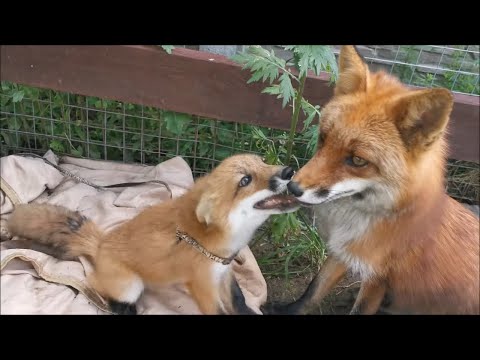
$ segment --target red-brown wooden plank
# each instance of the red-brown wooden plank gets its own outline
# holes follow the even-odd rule
[[[36,46],[1,46],[0,79],[18,83],[72,93],[140,104],[222,120],[253,124],[289,130],[291,114],[290,109],[281,109],[281,102],[273,96],[260,93],[266,84],[246,84],[251,72],[241,70],[241,66],[230,61],[223,56],[186,49],[175,49],[170,56],[157,46]],[[479,98],[474,96],[456,95],[450,130],[451,157],[479,162]],[[326,73],[318,77],[312,76],[307,79],[304,96],[313,104],[323,105],[330,99],[333,89],[328,83],[329,78]]]

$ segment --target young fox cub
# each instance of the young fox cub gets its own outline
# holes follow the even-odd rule
[[[274,304],[265,307],[265,313],[305,313],[309,306],[319,302],[349,270],[359,275],[363,282],[351,314],[373,314],[380,310],[392,313],[427,314],[480,314],[479,295],[479,219],[445,193],[444,175],[446,151],[445,134],[453,104],[452,94],[447,89],[409,89],[394,77],[384,72],[371,73],[353,46],[343,46],[339,56],[339,76],[333,99],[324,107],[320,123],[318,149],[312,159],[300,169],[287,187],[304,204],[309,204],[315,208],[319,232],[328,245],[329,257],[302,297],[296,302],[286,305]]]
[[[10,218],[7,226],[12,235],[27,239],[31,245],[48,246],[63,254],[63,259],[73,259],[81,255],[88,257],[94,265],[94,271],[88,280],[96,291],[109,300],[113,313],[136,314],[136,302],[144,290],[144,286],[177,283],[184,283],[203,314],[239,313],[244,314],[254,313],[246,304],[242,293],[231,271],[230,262],[243,247],[247,246],[257,228],[271,215],[295,211],[300,207],[294,197],[281,194],[294,173],[293,168],[267,165],[256,155],[239,154],[227,158],[210,173],[198,179],[190,190],[180,197],[145,209],[138,215],[107,233],[102,233],[95,224],[78,213],[59,206],[32,204],[18,206]]]

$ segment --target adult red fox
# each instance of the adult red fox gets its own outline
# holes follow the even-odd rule
[[[380,311],[401,314],[480,314],[479,295],[479,221],[476,216],[446,194],[444,178],[446,153],[445,133],[453,105],[453,96],[447,89],[439,88],[414,90],[403,85],[397,78],[384,72],[371,72],[353,46],[343,46],[339,55],[339,78],[332,98],[322,111],[317,152],[297,173],[288,185],[289,190],[305,205],[314,206],[320,235],[327,242],[329,253],[328,259],[301,298],[291,304],[269,304],[264,307],[264,314],[295,314],[306,313],[311,305],[319,303],[349,269],[361,277],[361,287],[350,314],[373,314]]]

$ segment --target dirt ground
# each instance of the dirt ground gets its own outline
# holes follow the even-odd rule
[[[348,314],[352,307],[360,287],[360,283],[357,278],[347,275],[316,308],[311,309],[310,314],[315,315],[341,315]],[[314,268],[312,270],[302,275],[290,275],[288,279],[282,276],[272,276],[264,275],[267,285],[267,302],[292,302],[299,298],[306,289],[311,280],[315,275]],[[251,249],[256,258],[259,259],[270,251],[274,251],[271,243],[263,241],[254,245]],[[259,264],[261,270],[265,273],[260,262]],[[279,266],[283,266],[280,262]]]
[[[353,305],[360,286],[358,280],[350,276],[348,276],[340,282],[320,304],[309,313],[313,315],[347,315]],[[272,301],[279,302],[290,302],[298,299],[306,289],[314,274],[306,276],[300,276],[292,277],[288,279],[275,277],[264,277],[267,283],[268,293],[268,302]]]

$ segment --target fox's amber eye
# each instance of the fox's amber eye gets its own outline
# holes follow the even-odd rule
[[[360,157],[356,156],[349,156],[351,157],[347,157],[346,160],[347,164],[353,166],[358,167],[362,167],[368,164],[368,161]]]
[[[239,187],[244,187],[250,184],[250,183],[252,179],[253,178],[249,175],[244,176],[242,179],[241,179],[239,183]]]

